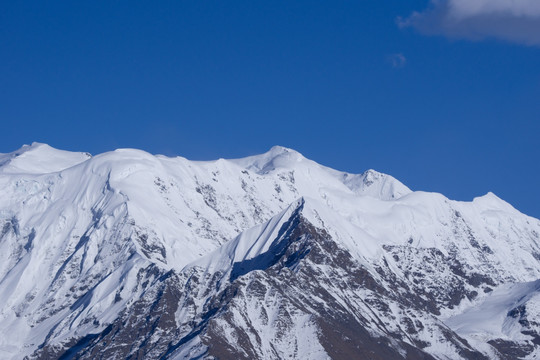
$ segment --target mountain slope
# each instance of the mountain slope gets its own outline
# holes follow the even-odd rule
[[[241,159],[199,162],[153,155],[130,148],[94,156],[59,151],[38,143],[12,153],[0,155],[0,262],[0,354],[2,358],[145,358],[349,358],[360,355],[375,358],[477,359],[531,357],[538,353],[535,287],[519,287],[527,300],[507,309],[514,331],[489,333],[483,328],[462,331],[467,312],[488,312],[500,292],[516,283],[531,283],[540,278],[540,221],[523,215],[491,192],[469,203],[452,201],[437,193],[412,192],[393,177],[370,170],[358,175],[344,173],[319,165],[291,149],[276,147],[264,154]]]

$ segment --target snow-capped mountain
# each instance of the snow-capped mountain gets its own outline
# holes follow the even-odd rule
[[[540,356],[540,295],[540,221],[523,214],[491,193],[468,202],[452,201],[437,193],[413,192],[393,177],[371,170],[354,175],[321,166],[291,149],[276,146],[264,154],[240,159],[199,162],[153,155],[139,150],[123,149],[94,156],[58,150],[36,142],[9,154],[0,154],[0,359],[189,359],[193,358],[298,359],[533,359]]]

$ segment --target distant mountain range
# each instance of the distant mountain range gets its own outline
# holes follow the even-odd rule
[[[58,150],[35,142],[9,154],[0,154],[0,359],[488,359],[540,359],[540,220],[524,215],[492,193],[464,202],[453,201],[437,193],[413,191],[391,176],[371,170],[353,175],[322,166],[293,150],[277,146],[260,155],[234,160],[198,161],[154,155],[132,148],[95,155]]]

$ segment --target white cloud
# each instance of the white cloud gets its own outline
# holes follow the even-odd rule
[[[474,40],[481,40],[487,38],[495,38],[528,45],[540,45],[540,0],[432,0],[429,8],[421,12],[415,12],[405,19],[398,19],[398,26],[403,27],[413,27],[426,34],[434,35],[438,34],[456,38],[464,38]]]
[[[393,68],[401,68],[405,66],[407,61],[406,57],[401,53],[395,53],[397,54],[393,54],[388,57],[388,61],[389,61]]]
[[[540,1],[536,0],[450,0],[449,5],[450,15],[454,16],[459,19],[464,19],[476,16],[489,15],[500,15],[518,17],[540,17]]]

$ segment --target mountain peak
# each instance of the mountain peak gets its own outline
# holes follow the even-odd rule
[[[373,196],[385,200],[390,200],[399,198],[412,192],[408,187],[392,176],[370,169],[360,174],[353,174],[343,173],[343,183],[350,189],[357,194]]]
[[[55,149],[49,145],[44,143],[36,142],[32,142],[30,145],[26,144],[24,144],[18,149],[10,153],[4,155],[8,155],[19,156],[23,154],[28,152],[41,151],[49,151],[54,150],[61,151],[56,149]]]
[[[274,145],[276,146],[271,147],[267,154],[273,154],[276,156],[278,156],[284,154],[296,154],[301,156],[301,154],[297,151],[293,149],[285,147],[278,145]]]
[[[244,167],[249,170],[262,174],[268,173],[278,168],[289,168],[293,167],[298,163],[306,160],[304,156],[295,150],[281,146],[273,146],[270,150],[262,154],[231,160],[233,162],[240,166]]]
[[[33,142],[29,145],[25,144],[20,148],[23,149],[34,149],[42,147],[49,148],[53,148],[49,145],[44,143],[37,142]]]
[[[57,149],[43,143],[35,142],[30,145],[24,145],[19,149],[13,152],[5,154],[0,154],[0,172],[5,173],[16,173],[39,174],[57,172],[76,165],[89,159],[91,155],[87,153],[66,151]]]
[[[511,212],[515,212],[516,210],[512,205],[502,199],[492,192],[490,191],[484,195],[477,197],[473,199],[473,204],[477,205],[484,209],[493,210],[507,211]]]

